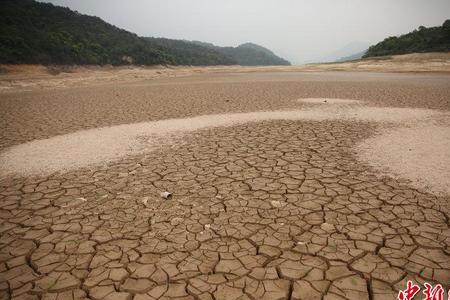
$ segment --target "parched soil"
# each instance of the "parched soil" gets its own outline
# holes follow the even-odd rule
[[[32,65],[0,65],[0,93],[4,92],[31,91],[38,89],[59,89],[69,87],[85,87],[120,82],[134,83],[138,81],[178,77],[189,77],[198,75],[204,78],[221,74],[238,74],[247,73],[257,77],[262,77],[270,81],[278,79],[272,75],[276,72],[281,72],[285,75],[292,73],[291,77],[297,77],[299,72],[308,72],[314,80],[323,80],[324,72],[336,71],[355,72],[366,72],[361,78],[367,77],[367,72],[401,73],[441,73],[446,74],[450,73],[450,52],[442,53],[419,53],[400,55],[377,57],[334,63],[320,63],[292,66],[209,66],[205,67],[189,66],[112,66],[108,65],[104,66],[89,65],[85,66],[71,65],[54,66]],[[346,74],[340,74],[339,78],[345,80]],[[375,78],[380,77],[375,73],[370,74]],[[353,80],[359,78],[350,73]],[[335,77],[335,73],[331,73],[331,77]],[[318,72],[317,76],[313,75]]]
[[[372,299],[395,299],[409,279],[417,284],[442,284],[446,294],[450,287],[450,246],[448,177],[450,155],[447,144],[450,133],[450,75],[381,73],[265,71],[261,72],[207,72],[172,78],[115,78],[114,82],[100,79],[94,84],[52,86],[39,78],[41,85],[19,86],[0,90],[0,299]],[[172,193],[172,199],[163,199],[160,194],[165,191]]]

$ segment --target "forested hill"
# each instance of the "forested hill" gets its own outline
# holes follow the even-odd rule
[[[365,57],[392,55],[422,52],[446,52],[450,51],[450,20],[446,20],[442,26],[426,28],[422,26],[410,33],[396,37],[390,37],[375,45],[370,47],[364,56]]]
[[[247,43],[240,45],[237,47],[222,47],[216,46],[212,44],[196,41],[194,42],[198,44],[215,50],[225,55],[230,57],[237,62],[237,64],[250,66],[265,65],[290,65],[290,62],[282,58],[277,56],[271,51],[261,46],[251,43]]]
[[[213,48],[186,41],[157,38],[143,38],[107,23],[97,17],[84,15],[69,9],[31,0],[1,0],[0,9],[0,63],[62,64],[111,64],[115,65],[128,64],[148,65],[161,64],[184,65],[230,65],[245,62],[245,59],[239,59]],[[260,64],[273,65],[279,64],[279,59],[263,59]]]
[[[0,17],[0,63],[31,63],[54,64],[119,64],[126,63],[130,56],[136,64],[148,64],[175,63],[175,58],[166,51],[148,43],[136,35],[106,23],[99,18],[83,15],[66,8],[58,7],[51,4],[37,2],[30,0],[1,0]]]
[[[1,0],[0,17],[0,63],[30,63],[53,64],[141,64],[145,65],[162,64],[183,64],[202,65],[223,64],[227,65],[236,63],[233,59],[211,49],[190,43],[184,43],[184,53],[161,44],[147,40],[127,31],[118,28],[105,22],[99,18],[80,14],[69,9],[31,0]]]

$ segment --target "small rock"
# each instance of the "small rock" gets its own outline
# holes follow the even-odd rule
[[[148,197],[146,197],[142,199],[142,202],[146,207],[148,203]]]
[[[166,191],[167,192],[162,192],[161,195],[161,197],[168,200],[172,198],[172,194]]]
[[[204,225],[205,229],[208,229],[212,226],[210,224],[206,224]]]
[[[307,242],[299,241],[298,240],[297,245],[305,245],[306,243]]]
[[[283,206],[281,202],[276,200],[273,200],[272,199],[271,204],[273,207],[277,207],[278,208]]]

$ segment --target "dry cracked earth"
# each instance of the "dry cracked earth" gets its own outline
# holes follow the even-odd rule
[[[45,175],[3,176],[0,181],[0,299],[311,299],[396,299],[398,291],[406,288],[406,282],[442,284],[447,292],[450,286],[450,241],[448,195],[438,196],[426,190],[412,187],[407,181],[388,176],[379,177],[377,171],[355,157],[354,146],[374,134],[381,125],[373,122],[272,120],[196,131],[185,135],[179,142],[150,152],[126,157],[118,161]],[[346,98],[364,100],[375,106],[431,108],[442,111],[450,110],[450,81],[448,75],[302,74],[277,74],[220,74],[101,86],[25,91],[11,91],[0,94],[1,149],[30,141],[90,128],[216,113],[301,108],[312,104],[300,104],[296,99],[310,97]],[[173,197],[169,201],[159,197],[162,191],[172,191]]]

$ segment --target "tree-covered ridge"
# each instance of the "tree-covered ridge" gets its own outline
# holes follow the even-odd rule
[[[158,38],[144,38],[132,33],[109,24],[97,17],[84,15],[69,9],[31,0],[1,0],[0,11],[0,63],[61,64],[110,64],[114,65],[129,64],[149,65],[160,64],[185,65],[220,65],[245,64],[246,60],[234,55],[229,55],[215,48],[187,41]],[[258,60],[263,64],[279,64],[280,60],[275,56],[271,59],[259,53],[256,57],[260,56],[265,58]]]
[[[364,57],[368,57],[403,54],[421,52],[446,52],[450,51],[450,20],[446,20],[442,26],[426,28],[422,26],[410,33],[396,37],[390,37],[377,44],[370,47],[364,56]]]
[[[263,65],[290,65],[290,62],[284,59],[277,56],[271,51],[261,46],[252,43],[248,43],[242,44],[237,47],[221,47],[213,45],[213,44],[195,41],[198,44],[215,50],[225,55],[230,57],[234,60],[240,65],[252,66]]]
[[[223,54],[216,50],[187,41],[162,38],[155,38],[149,37],[144,39],[157,46],[165,51],[169,52],[176,62],[176,64],[183,65],[227,65],[236,64],[237,62],[230,57]]]
[[[54,64],[124,64],[131,57],[136,64],[176,63],[174,57],[168,53],[148,43],[136,35],[104,22],[100,18],[83,15],[66,8],[59,7],[46,3],[40,3],[30,0],[2,0],[0,15],[0,63],[31,63]]]

